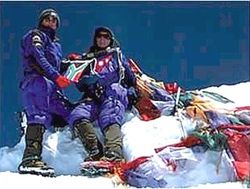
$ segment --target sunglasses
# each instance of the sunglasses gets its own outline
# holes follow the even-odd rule
[[[57,18],[54,16],[48,16],[43,19],[46,21],[56,23],[57,22]]]
[[[110,39],[110,35],[108,34],[100,34],[102,33],[99,34],[95,37],[100,38],[102,37],[106,39]]]

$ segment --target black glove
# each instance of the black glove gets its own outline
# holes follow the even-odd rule
[[[134,105],[138,102],[139,96],[139,95],[135,88],[134,87],[130,87],[128,90],[128,97],[129,105],[129,109],[131,109],[133,105]]]

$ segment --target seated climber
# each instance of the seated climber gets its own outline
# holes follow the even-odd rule
[[[99,160],[119,162],[123,160],[122,139],[121,126],[124,122],[125,112],[128,108],[129,100],[127,94],[134,90],[135,82],[135,76],[128,64],[128,61],[122,53],[112,31],[106,27],[100,27],[95,30],[93,44],[90,48],[89,52],[80,57],[82,59],[95,59],[83,72],[79,81],[76,85],[79,90],[84,93],[81,101],[77,107],[70,113],[70,123],[83,143],[88,154],[88,155],[85,161]],[[104,149],[100,148],[100,143],[95,132],[93,122],[96,121],[104,136]],[[71,53],[70,58],[80,58]]]

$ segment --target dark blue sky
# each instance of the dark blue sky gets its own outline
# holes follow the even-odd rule
[[[177,2],[0,2],[0,24],[1,28],[0,49],[0,75],[1,79],[0,90],[1,99],[0,130],[0,146],[9,145],[14,145],[19,139],[18,123],[15,118],[15,112],[22,110],[18,85],[22,74],[20,55],[20,40],[25,33],[37,25],[37,18],[41,10],[45,8],[55,8],[61,16],[61,26],[59,34],[63,48],[64,57],[71,52],[83,52],[91,45],[94,28],[103,25],[108,26],[113,30],[121,44],[124,52],[127,56],[136,60],[144,72],[157,79],[166,82],[176,81],[186,89],[191,89],[205,87],[213,85],[230,84],[249,80],[250,75],[249,70],[249,2]],[[72,86],[66,92],[71,99],[76,100],[80,96]]]

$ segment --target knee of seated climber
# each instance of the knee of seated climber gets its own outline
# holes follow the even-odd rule
[[[73,109],[69,116],[69,125],[73,128],[75,123],[80,121],[81,120],[91,120],[92,122],[92,118],[93,116],[91,114],[91,106],[89,105],[82,104],[78,105],[74,110]]]
[[[106,91],[107,96],[114,98],[112,99],[116,99],[119,100],[126,108],[128,104],[127,92],[127,89],[126,89],[119,84],[117,83],[113,83],[110,88],[111,89]]]
[[[123,104],[119,101],[114,99],[107,99],[103,104],[100,112],[98,121],[99,125],[103,132],[107,126],[108,126],[114,123],[116,123],[120,125],[124,122],[125,108]]]

